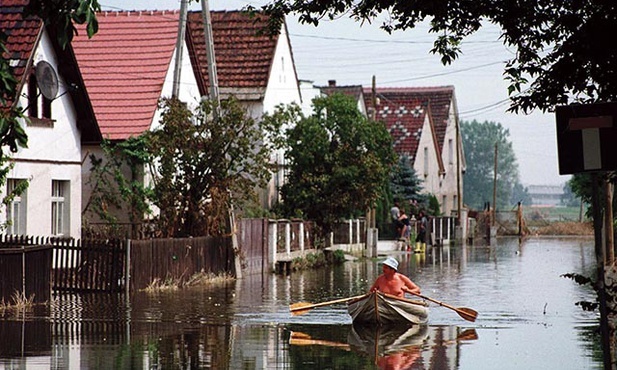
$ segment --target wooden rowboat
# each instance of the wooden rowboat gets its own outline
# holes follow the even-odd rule
[[[375,292],[349,301],[347,304],[348,311],[351,316],[354,323],[369,324],[386,324],[401,323],[409,325],[413,324],[417,325],[426,323],[428,319],[428,305],[423,301],[402,298],[379,292]]]

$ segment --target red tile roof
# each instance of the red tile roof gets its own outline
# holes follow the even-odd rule
[[[115,140],[121,140],[138,135],[149,129],[162,93],[162,87],[174,53],[178,29],[179,16],[177,11],[122,11],[98,13],[99,31],[89,40],[83,26],[77,27],[79,34],[75,36],[72,43],[103,137]]]
[[[395,88],[376,88],[378,101],[376,119],[385,122],[393,140],[396,153],[409,155],[413,159],[416,155],[422,127],[430,104],[430,109],[432,121],[438,143],[439,151],[443,150],[445,135],[449,117],[450,108],[454,98],[454,86],[444,86],[440,87],[417,87]],[[364,88],[365,96],[371,96],[371,88]],[[372,108],[372,102],[366,98],[367,109]]]
[[[23,8],[29,0],[2,0],[0,7],[0,28],[7,36],[5,43],[8,52],[2,54],[2,58],[9,59],[10,66],[13,67],[13,72],[18,82],[18,92],[26,81],[26,72],[33,61],[30,60],[38,42],[42,28],[42,21],[37,18],[29,18],[24,20],[22,16]],[[7,102],[12,103],[15,97],[7,96]]]
[[[241,11],[216,11],[211,13],[212,29],[219,86],[223,90],[231,91],[239,89],[247,89],[263,94],[268,82],[278,37],[278,35],[271,36],[261,32],[267,25],[267,18],[261,14],[257,14],[253,17]],[[208,69],[202,12],[189,12],[187,28],[189,44],[196,58],[194,66],[198,68],[198,73],[203,81],[205,87],[209,89]],[[201,93],[209,95],[207,90]]]

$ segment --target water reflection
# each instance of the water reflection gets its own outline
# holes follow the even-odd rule
[[[235,283],[151,294],[140,292],[131,296],[68,294],[57,295],[48,307],[38,307],[24,315],[0,310],[0,369],[323,369],[481,369],[558,368],[562,369],[601,368],[595,315],[581,311],[573,302],[593,299],[593,292],[559,276],[571,272],[589,275],[594,271],[592,240],[564,239],[536,239],[520,244],[514,239],[501,241],[494,247],[446,247],[433,249],[424,254],[396,252],[400,269],[422,287],[424,294],[456,306],[469,306],[481,313],[475,323],[464,321],[453,311],[433,305],[427,327],[370,329],[354,327],[344,304],[322,307],[300,316],[289,315],[289,303],[303,301],[316,303],[364,293],[381,270],[376,260],[349,262],[340,267],[295,273],[288,276],[248,276]]]

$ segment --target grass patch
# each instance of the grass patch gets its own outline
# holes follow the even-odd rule
[[[12,294],[10,302],[5,302],[3,298],[0,302],[0,310],[13,309],[19,311],[27,310],[32,308],[34,304],[34,295],[29,296],[31,297],[26,297],[24,293],[20,293],[16,291]]]
[[[594,233],[593,224],[590,222],[586,222],[582,223],[578,222],[554,222],[547,225],[531,228],[532,233],[536,235],[558,235],[581,236],[592,236]]]
[[[219,274],[215,274],[208,272],[206,272],[202,271],[191,276],[186,281],[181,278],[173,278],[169,277],[165,279],[156,278],[143,290],[150,293],[155,292],[174,291],[184,287],[193,286],[218,285],[223,285],[236,279],[232,275],[224,273]]]
[[[225,273],[215,274],[211,273],[207,273],[202,271],[202,272],[192,275],[186,283],[186,285],[190,286],[203,285],[223,285],[229,282],[235,281],[235,277],[229,274]]]

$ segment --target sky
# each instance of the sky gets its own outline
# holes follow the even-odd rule
[[[513,51],[506,48],[499,40],[499,29],[490,25],[485,27],[462,43],[462,54],[452,65],[444,66],[438,56],[430,53],[436,34],[429,34],[427,25],[421,25],[412,30],[400,31],[389,34],[379,28],[380,21],[362,25],[346,18],[322,22],[318,27],[299,24],[296,17],[290,15],[286,20],[299,80],[308,80],[319,86],[327,85],[329,80],[336,80],[337,85],[357,85],[370,86],[375,75],[377,87],[397,87],[454,86],[460,121],[493,121],[508,129],[518,164],[521,183],[525,186],[532,185],[563,185],[570,177],[559,175],[558,168],[555,114],[551,113],[534,112],[529,115],[506,113],[508,106],[507,82],[503,78],[504,62],[514,56]],[[180,8],[180,0],[98,0],[103,10],[171,10]],[[257,0],[209,0],[210,10],[238,10],[250,4],[257,8],[268,2]],[[201,5],[193,0],[189,7],[193,10],[201,10]]]

